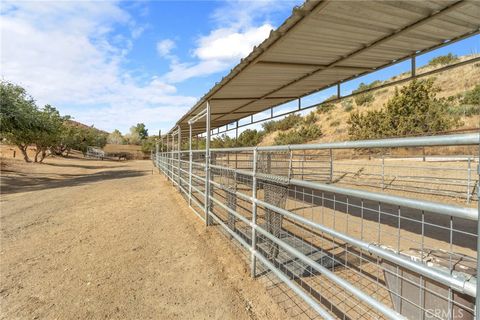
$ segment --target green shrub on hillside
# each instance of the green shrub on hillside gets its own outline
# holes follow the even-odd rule
[[[452,117],[449,111],[449,104],[446,99],[436,97],[438,90],[434,85],[433,80],[414,80],[408,85],[404,87],[400,90],[396,90],[394,96],[390,99],[382,110],[376,111],[369,111],[363,114],[356,112],[352,112],[348,121],[350,137],[355,140],[362,139],[371,139],[395,136],[405,136],[430,133],[430,134],[447,130],[458,124],[458,117]]]
[[[363,106],[372,103],[375,99],[374,93],[372,91],[368,91],[370,92],[361,93],[354,96],[355,103],[359,106]],[[353,91],[354,94],[357,93],[373,88],[381,84],[382,82],[378,80],[375,81],[369,84],[360,83],[359,87],[357,89]]]
[[[462,104],[473,105],[480,105],[480,84],[478,85],[477,85],[471,90],[466,92],[462,100]]]
[[[349,111],[353,110],[353,103],[352,99],[346,99],[341,102],[341,104],[345,112],[351,112]]]
[[[466,92],[462,94],[458,94],[455,96],[451,96],[446,99],[453,104],[448,107],[450,114],[458,116],[464,116],[468,117],[476,115],[480,115],[480,85],[476,85],[473,89]]]
[[[283,131],[288,130],[303,122],[303,117],[298,114],[290,114],[284,118],[276,121],[274,120],[269,121],[262,124],[262,127],[266,133],[270,133],[278,130]]]
[[[308,125],[303,125],[297,129],[287,132],[280,132],[278,136],[275,138],[274,143],[278,145],[299,144],[307,142],[315,139],[321,137],[322,133],[320,128],[313,124]]]
[[[311,111],[304,119],[304,124],[308,125],[313,124],[317,121],[317,117],[314,111]]]
[[[248,129],[244,131],[238,136],[238,140],[236,146],[243,147],[257,146],[262,140],[264,135],[264,131],[258,131],[254,129]]]
[[[428,62],[428,66],[432,66],[433,67],[447,65],[455,62],[459,60],[457,56],[452,54],[453,53],[449,53],[449,54],[436,57],[432,59]]]
[[[322,114],[328,113],[334,109],[335,109],[335,104],[331,103],[323,103],[319,105],[316,108],[317,113]]]
[[[336,120],[330,123],[331,128],[332,127],[336,127],[340,125],[340,121],[338,120]]]

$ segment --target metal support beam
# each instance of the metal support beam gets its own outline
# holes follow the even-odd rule
[[[251,263],[251,277],[256,278],[256,229],[252,227],[252,232]],[[253,170],[252,181],[252,198],[256,200],[257,198],[257,180],[256,176],[257,166],[257,156],[258,158],[257,147],[253,151],[253,162],[252,166]],[[256,201],[252,201],[252,226],[255,226],[257,222],[257,205]]]
[[[480,218],[477,221],[477,270],[476,295],[475,302],[476,300],[475,317],[476,320],[480,320],[480,282],[478,278],[478,270],[480,270]],[[480,217],[480,168],[480,164],[477,164],[477,176],[478,174],[477,183],[477,209],[478,217]],[[480,146],[480,134],[478,140],[478,145]],[[480,147],[478,153],[480,158]]]
[[[205,220],[206,226],[209,226],[211,221],[209,213],[210,207],[210,150],[211,128],[211,110],[209,100],[206,103],[206,130],[205,153],[205,205],[204,203],[205,211]]]
[[[416,57],[414,54],[411,58],[411,76],[414,77],[416,76]]]
[[[328,65],[317,64],[309,63],[289,62],[281,61],[259,61],[255,63],[257,64],[280,67],[282,66],[305,67],[309,67],[317,69],[321,69],[321,68],[325,69],[329,67]],[[372,68],[355,66],[341,65],[339,65],[335,67],[335,69],[344,70],[349,70],[363,72],[373,70]]]
[[[169,159],[170,153],[168,152],[172,150],[169,150],[169,133],[166,134],[166,139],[167,143],[166,148],[167,153],[166,154],[166,160],[165,158],[166,164],[165,163],[166,168],[166,173],[167,179],[170,174],[169,171]]]
[[[193,125],[189,124],[189,206],[191,206],[192,190],[192,167],[193,167],[192,163],[193,159],[192,146],[192,126]]]
[[[181,190],[181,150],[181,145],[182,139],[181,134],[181,130],[180,126],[177,126],[178,130],[177,134],[178,136],[178,156],[177,154],[178,162],[178,175],[177,179],[178,183],[178,188],[180,192]]]

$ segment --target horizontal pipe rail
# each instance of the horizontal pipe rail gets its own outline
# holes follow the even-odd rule
[[[474,297],[476,294],[476,283],[465,279],[461,277],[455,277],[445,272],[435,270],[424,264],[419,263],[398,254],[391,250],[383,248],[373,243],[369,243],[349,236],[321,225],[303,217],[295,214],[287,210],[279,208],[263,201],[238,192],[235,194],[246,201],[252,201],[263,207],[264,207],[291,219],[304,224],[341,240],[360,249],[375,255],[388,261],[420,274],[431,279],[439,282],[460,292]],[[238,213],[222,204],[217,200],[213,198],[221,207],[237,217],[244,222],[252,226],[251,222],[244,217],[240,218]],[[211,184],[221,189],[221,185],[212,181]]]
[[[302,299],[314,310],[321,316],[325,319],[330,320],[336,319],[315,301],[305,292],[301,289],[290,279],[286,276],[273,265],[270,261],[257,251],[252,249],[249,244],[236,233],[226,226],[224,222],[212,212],[209,210],[209,215],[229,233],[233,237],[249,251],[253,252],[254,255],[284,283]]]
[[[306,181],[292,178],[288,181],[292,185],[308,188],[320,191],[329,192],[349,196],[356,197],[361,199],[374,201],[394,205],[436,213],[448,216],[452,216],[465,219],[474,220],[478,220],[478,211],[474,208],[468,208],[435,202],[385,194],[342,187],[333,186],[333,185],[309,181]],[[211,168],[233,170],[239,174],[250,176],[253,176],[253,172],[244,170],[233,169],[226,167],[215,165],[210,165]],[[268,175],[271,178],[285,179],[285,177],[272,175]],[[257,174],[256,177],[262,179],[262,174]]]
[[[469,145],[478,145],[480,142],[480,133],[469,133],[465,134],[443,135],[419,137],[396,138],[369,140],[349,141],[329,143],[273,146],[266,146],[239,148],[212,148],[209,150],[213,152],[238,151],[251,151],[256,148],[259,151],[301,150],[310,149],[314,150],[329,149],[347,149],[370,148],[385,148],[408,147],[448,146]]]

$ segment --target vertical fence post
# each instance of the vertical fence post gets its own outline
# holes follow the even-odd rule
[[[210,120],[211,122],[210,105],[208,100],[206,103],[206,130],[205,153],[205,201],[204,205],[205,209],[205,220],[206,226],[210,225],[209,213],[210,207],[210,190],[209,192],[210,184],[210,145],[211,129],[211,125]]]
[[[154,166],[158,168],[156,169],[159,169],[158,162],[159,145],[160,144],[158,140],[155,145],[155,152],[153,156],[152,154],[152,159],[154,163]],[[153,149],[152,152],[153,154]]]
[[[330,177],[330,183],[334,182],[333,181],[333,151],[330,147],[329,151],[330,165],[330,173],[329,171]]]
[[[472,158],[468,157],[467,178],[467,201],[468,205],[470,203],[471,193],[470,189],[471,181],[471,159]]]
[[[167,143],[166,148],[165,166],[165,174],[168,180],[169,174],[169,141],[169,134],[167,131],[166,138]]]
[[[303,152],[301,166],[301,175],[303,181],[304,179],[304,175],[305,159],[305,149]]]
[[[178,139],[178,152],[177,159],[178,157],[177,166],[178,166],[177,171],[178,177],[177,175],[178,188],[179,192],[182,192],[181,185],[181,129],[179,125],[177,127],[178,133],[177,131]]]
[[[189,122],[189,206],[191,206],[192,190],[192,163],[193,159],[192,146],[192,126]]]
[[[480,285],[480,281],[478,281],[478,276],[477,277],[476,286],[476,292],[477,292],[475,300],[475,318],[476,320],[480,320]],[[480,217],[480,148],[479,149],[479,162],[476,169],[477,171],[477,203],[478,217]],[[480,270],[480,218],[477,221],[477,269]],[[480,144],[480,138],[479,140],[479,146]],[[478,275],[478,270],[476,274]]]
[[[256,176],[257,166],[257,147],[255,147],[253,151],[253,163],[252,168],[253,172],[252,179],[252,199],[253,197],[252,206],[252,217],[251,250],[251,277],[256,277],[256,257],[255,253],[256,249],[256,234],[257,212],[257,205],[255,201],[257,197],[257,180]]]
[[[416,56],[414,55],[412,55],[411,60],[411,77],[415,77],[416,75]]]
[[[176,135],[172,134],[172,148],[170,164],[171,170],[171,181],[173,186],[174,184],[174,175],[175,171],[174,164],[174,159],[175,141],[175,136]]]
[[[382,190],[386,189],[385,188],[385,180],[384,176],[385,172],[385,157],[383,153],[382,154]]]

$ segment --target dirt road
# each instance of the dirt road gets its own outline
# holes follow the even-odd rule
[[[250,279],[246,265],[235,254],[235,249],[215,230],[208,230],[188,208],[177,192],[153,168],[149,161],[112,162],[76,159],[47,159],[44,165],[8,161],[2,167],[0,270],[1,274],[0,303],[2,319],[258,319],[279,319],[287,316],[270,296],[262,283]]]

